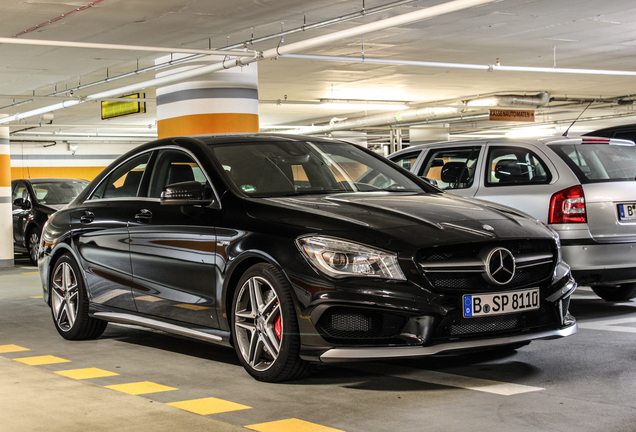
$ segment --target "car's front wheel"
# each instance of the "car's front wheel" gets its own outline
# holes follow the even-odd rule
[[[252,266],[241,278],[234,296],[232,305],[233,319],[233,341],[241,363],[250,375],[259,381],[276,382],[301,378],[310,372],[312,365],[299,358],[300,340],[296,315],[289,285],[279,271],[270,264],[263,263]]]
[[[603,299],[609,301],[618,302],[622,301],[626,301],[636,297],[636,283],[629,283],[613,286],[591,286],[594,293]]]
[[[55,326],[60,335],[66,339],[75,340],[93,339],[99,337],[105,330],[108,322],[91,318],[88,313],[89,305],[87,293],[80,272],[79,267],[72,255],[64,254],[55,263],[49,285],[50,298],[52,314]]]

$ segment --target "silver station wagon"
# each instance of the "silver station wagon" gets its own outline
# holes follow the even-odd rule
[[[636,147],[632,141],[593,137],[567,138],[551,138],[539,139],[498,139],[449,142],[413,146],[390,155],[389,159],[420,176],[435,180],[440,189],[516,208],[547,224],[559,233],[561,238],[564,261],[570,265],[574,276],[580,285],[589,285],[599,297],[609,301],[623,301],[636,297]]]

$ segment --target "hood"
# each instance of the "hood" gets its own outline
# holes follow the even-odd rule
[[[378,234],[384,233],[411,243],[424,241],[437,244],[473,241],[501,238],[526,238],[551,237],[551,233],[538,221],[524,214],[508,208],[446,193],[434,194],[380,193],[352,193],[315,196],[269,198],[263,199],[269,204],[287,209],[287,211],[263,212],[252,216],[271,220],[274,216],[277,222],[304,227],[317,232],[324,231],[362,231],[371,230]]]

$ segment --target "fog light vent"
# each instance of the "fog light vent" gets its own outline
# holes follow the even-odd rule
[[[372,340],[377,341],[383,339],[391,339],[399,335],[406,322],[407,317],[382,311],[370,310],[362,308],[332,307],[323,313],[318,323],[317,327],[327,339],[335,339],[351,341],[353,340],[358,341]]]

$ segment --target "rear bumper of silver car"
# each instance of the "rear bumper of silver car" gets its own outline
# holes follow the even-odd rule
[[[542,339],[554,339],[569,336],[576,333],[579,328],[574,321],[570,326],[561,329],[488,339],[457,341],[429,346],[385,347],[362,347],[358,348],[352,347],[332,348],[320,355],[320,362],[334,362],[360,360],[385,359],[429,356],[448,352],[494,348]]]
[[[636,282],[636,243],[632,242],[618,243],[599,243],[588,240],[568,240],[563,242],[562,246],[563,260],[570,265],[573,274],[579,284],[616,284],[632,282]]]

